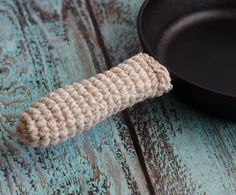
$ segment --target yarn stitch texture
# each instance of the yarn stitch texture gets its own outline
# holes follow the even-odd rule
[[[77,83],[60,88],[53,92],[49,93],[47,97],[42,98],[39,102],[35,103],[20,115],[20,122],[17,127],[17,134],[20,140],[33,146],[47,146],[50,144],[54,144],[67,139],[85,131],[85,130],[108,117],[148,98],[157,97],[161,96],[165,93],[169,92],[172,88],[171,81],[169,74],[165,67],[160,64],[153,58],[146,54],[140,53],[109,70],[103,73]]]

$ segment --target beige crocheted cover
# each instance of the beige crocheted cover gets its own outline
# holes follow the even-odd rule
[[[168,71],[154,59],[146,54],[140,53],[108,71],[77,83],[60,88],[55,91],[50,93],[47,97],[42,98],[39,102],[35,103],[20,116],[20,122],[17,128],[17,134],[20,139],[21,140],[34,146],[46,146],[50,144],[55,144],[70,137],[73,137],[76,133],[80,133],[102,120],[108,117],[150,97],[160,96],[172,89],[171,80]]]

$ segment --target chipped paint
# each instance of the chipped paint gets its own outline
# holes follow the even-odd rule
[[[69,83],[79,80],[106,69],[106,66],[88,10],[85,2],[81,0],[76,1],[62,0],[49,1],[45,0],[32,0],[28,1],[20,0],[9,1],[3,0],[0,4],[0,23],[5,27],[0,29],[0,131],[0,190],[2,194],[81,194],[131,194],[136,193],[147,194],[148,192],[142,170],[129,135],[127,127],[119,116],[101,123],[87,132],[59,145],[41,149],[23,145],[14,138],[14,130],[20,113],[27,107],[51,90]],[[119,173],[119,179],[116,176],[115,172]]]

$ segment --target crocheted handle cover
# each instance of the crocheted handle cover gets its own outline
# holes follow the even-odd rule
[[[108,117],[150,97],[160,96],[168,92],[172,89],[171,80],[168,71],[154,59],[146,54],[140,53],[115,67],[103,73],[77,83],[60,88],[55,91],[50,93],[47,97],[42,98],[39,102],[35,103],[20,116],[20,122],[17,128],[17,134],[20,140],[35,146],[46,146],[50,144],[55,144],[70,137],[72,137],[77,133],[81,133],[91,126]]]

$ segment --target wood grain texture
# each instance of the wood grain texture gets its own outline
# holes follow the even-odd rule
[[[20,113],[33,102],[44,96],[47,92],[64,85],[87,77],[106,69],[105,62],[85,1],[81,0],[47,0],[31,1],[16,0],[12,1],[2,0],[0,4],[0,121],[0,194],[67,194],[71,193],[78,194],[148,194],[146,182],[127,127],[121,115],[115,116],[99,124],[86,133],[68,141],[46,149],[34,148],[23,145],[13,138],[16,124]]]
[[[141,159],[144,158],[144,162],[143,166],[147,168],[148,173],[151,179],[151,184],[156,194],[236,194],[236,123],[224,121],[198,113],[193,108],[182,102],[171,94],[159,99],[149,100],[136,106],[123,113],[129,124],[130,132],[136,134],[132,137],[137,140],[141,151],[139,155]],[[137,35],[136,24],[136,19],[140,5],[142,4],[143,0],[90,0],[92,9],[94,13],[100,34],[102,35],[102,41],[107,52],[105,54],[107,61],[114,65],[118,62],[140,51],[140,47]]]

